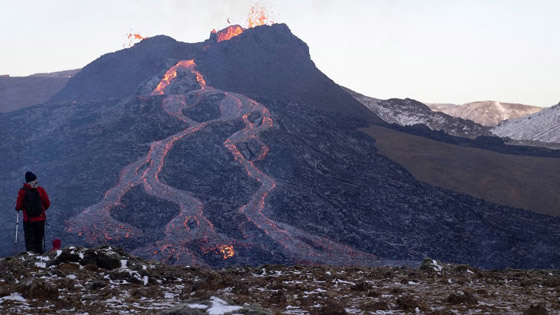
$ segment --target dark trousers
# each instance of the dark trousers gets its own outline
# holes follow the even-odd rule
[[[25,241],[26,251],[32,251],[38,254],[44,254],[43,245],[43,241],[45,229],[45,221],[38,221],[36,222],[23,222],[24,230]]]

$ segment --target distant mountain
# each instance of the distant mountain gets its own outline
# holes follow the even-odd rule
[[[29,106],[43,103],[50,99],[55,94],[60,91],[70,78],[80,71],[80,69],[49,73],[41,73],[23,77],[0,76],[0,112],[8,112]]]
[[[442,130],[448,134],[455,136],[473,138],[490,135],[488,129],[478,124],[471,121],[459,118],[453,117],[444,113],[436,112],[432,111],[427,105],[412,99],[399,99],[395,98],[384,100],[374,98],[366,96],[346,88],[346,91],[386,122],[391,124],[393,123],[402,126],[421,124],[428,126],[432,130]]]
[[[516,140],[526,140],[553,143],[560,143],[560,104],[544,109],[543,110],[528,116],[520,118],[507,120],[501,123],[490,131],[499,137],[507,137]]]
[[[515,118],[523,117],[541,111],[542,107],[526,105],[514,103],[507,103],[495,101],[478,101],[461,105],[434,103],[426,103],[426,105],[434,111],[441,112],[452,116],[470,120],[484,126],[495,126],[502,121]]]
[[[80,69],[74,69],[70,70],[66,70],[48,73],[38,73],[30,75],[30,77],[50,77],[67,78],[71,78],[79,72],[82,70]]]

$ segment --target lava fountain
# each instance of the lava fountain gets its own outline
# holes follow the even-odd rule
[[[136,33],[129,33],[128,35],[127,33],[127,38],[128,42],[127,45],[123,45],[123,46],[130,47],[134,46],[135,44],[143,40],[148,38]]]
[[[258,4],[254,4],[250,9],[247,19],[247,28],[253,28],[259,26],[265,25],[269,25],[274,24],[272,20],[268,15],[266,9]],[[217,42],[220,42],[228,40],[243,33],[245,29],[239,25],[231,25],[219,31],[212,30],[211,34],[215,34]],[[229,24],[229,18],[228,21]]]
[[[258,26],[265,25],[269,25],[274,23],[267,13],[267,10],[263,7],[257,3],[250,8],[250,11],[248,16],[247,21],[248,28],[252,28]]]

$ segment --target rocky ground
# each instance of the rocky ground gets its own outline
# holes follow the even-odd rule
[[[79,248],[71,247],[41,256],[24,253],[0,260],[0,313],[5,314],[35,313],[84,314],[115,313],[166,314],[405,314],[409,313],[430,314],[560,314],[560,270],[481,270],[465,265],[448,265],[427,258],[418,270],[408,267],[374,267],[368,268],[317,266],[288,266],[268,265],[257,267],[236,267],[219,270],[202,269],[183,266],[171,266],[131,256],[120,249],[105,246],[96,248]]]

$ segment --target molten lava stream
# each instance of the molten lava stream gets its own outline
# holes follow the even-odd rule
[[[208,123],[197,123],[182,114],[182,110],[188,106],[186,100],[186,95],[167,95],[162,104],[163,110],[191,126],[178,133],[161,140],[151,143],[149,152],[145,157],[128,165],[121,171],[119,183],[107,192],[101,202],[87,208],[81,213],[67,221],[69,226],[67,230],[85,238],[86,242],[92,244],[110,241],[118,241],[128,237],[137,237],[143,233],[137,228],[113,219],[110,214],[111,209],[120,205],[121,199],[132,187],[142,184],[147,194],[176,203],[180,206],[180,214],[165,226],[167,238],[174,242],[170,244],[156,244],[161,246],[160,255],[173,256],[174,261],[186,260],[185,263],[196,264],[196,255],[184,244],[195,238],[202,238],[217,241],[213,225],[205,218],[202,212],[202,203],[189,193],[170,187],[159,182],[158,175],[161,170],[166,156],[175,142],[206,127]],[[194,61],[182,61],[168,70],[151,95],[161,95],[176,77],[180,67],[191,71],[201,88],[188,93],[197,93],[206,92],[204,78],[194,69]],[[190,216],[197,220],[197,231],[185,231],[187,226],[183,224]],[[196,106],[203,98],[195,96],[195,103],[190,106]],[[214,91],[210,88],[207,93]]]
[[[212,123],[240,119],[245,123],[245,128],[233,134],[224,142],[224,146],[232,153],[236,161],[244,167],[249,176],[260,182],[261,186],[251,197],[248,203],[239,209],[248,220],[286,248],[287,253],[299,261],[306,260],[317,262],[338,262],[343,259],[339,254],[343,252],[361,260],[372,257],[331,241],[317,237],[285,224],[280,224],[266,217],[262,212],[267,196],[276,187],[276,182],[243,156],[236,145],[254,139],[261,145],[261,151],[254,161],[261,160],[267,155],[269,148],[256,135],[274,125],[266,107],[244,96],[215,89],[207,86],[202,74],[194,69],[195,65],[193,60],[179,62],[167,71],[151,95],[165,95],[161,108],[170,115],[188,124],[187,128],[162,140],[152,142],[146,156],[124,167],[120,174],[119,181],[116,186],[110,189],[99,203],[89,207],[68,221],[69,226],[67,230],[85,238],[86,242],[91,244],[117,241],[130,237],[136,238],[143,233],[137,228],[114,219],[110,215],[110,210],[120,205],[122,197],[134,186],[142,185],[147,194],[177,204],[181,212],[166,224],[164,237],[151,245],[136,249],[132,253],[171,262],[202,266],[207,265],[191,247],[199,245],[199,252],[205,253],[212,251],[223,254],[223,260],[235,256],[234,243],[243,247],[250,247],[249,243],[242,243],[227,238],[216,231],[213,224],[204,216],[204,204],[189,192],[180,190],[161,183],[158,177],[168,153],[176,142],[201,130]],[[222,93],[226,96],[219,101],[220,117],[210,121],[198,123],[183,114],[183,110],[196,106],[214,93]],[[182,94],[170,95],[164,94],[178,77],[178,70],[189,72],[199,88]],[[252,123],[247,117],[257,111],[261,118],[260,123]],[[309,240],[325,252],[320,252],[301,240],[301,238]],[[194,98],[191,104],[186,100]],[[253,244],[260,241],[253,239]]]
[[[164,101],[163,107],[165,111],[183,121],[195,124],[189,128],[170,137],[170,141],[159,141],[167,143],[163,145],[158,143],[150,152],[151,167],[144,172],[144,189],[150,195],[176,203],[180,206],[180,214],[174,218],[166,225],[164,238],[158,241],[151,247],[134,250],[135,254],[146,254],[151,253],[162,260],[182,263],[204,265],[201,260],[196,261],[196,256],[188,247],[191,241],[201,240],[205,243],[214,244],[225,241],[216,232],[212,223],[203,214],[203,204],[190,193],[163,184],[159,181],[158,176],[162,169],[165,157],[175,142],[185,136],[196,132],[208,125],[215,122],[237,117],[232,109],[236,104],[227,97],[221,100],[219,104],[221,114],[220,118],[203,123],[196,123],[182,113],[183,109],[195,106],[210,95],[221,92],[205,85],[204,79],[200,73],[190,68],[200,86],[199,90],[192,91],[183,96],[168,96]],[[179,65],[195,66],[193,63],[179,62],[176,67],[171,68],[172,71],[177,71]],[[192,105],[187,105],[186,98],[193,95],[196,97]],[[234,252],[232,245],[226,245],[231,247],[224,259],[230,258]],[[189,227],[188,221],[197,223],[193,228]],[[165,76],[177,78],[168,71]],[[166,85],[159,83],[158,89]],[[216,248],[216,252],[218,247],[212,245],[208,248]],[[156,87],[154,94],[158,91]],[[202,252],[207,252],[202,248]],[[171,84],[172,80],[167,83]]]
[[[349,247],[329,240],[320,238],[293,227],[285,225],[284,229],[280,228],[280,224],[265,216],[262,212],[264,208],[266,198],[276,185],[276,181],[256,167],[253,162],[246,159],[237,148],[237,144],[245,142],[251,139],[258,139],[257,134],[273,126],[269,110],[261,104],[242,96],[230,94],[228,95],[238,98],[237,104],[247,104],[251,111],[245,113],[242,117],[245,124],[245,128],[235,133],[224,142],[224,146],[231,152],[237,162],[244,166],[249,176],[257,180],[262,185],[246,204],[240,208],[239,212],[245,214],[248,220],[285,248],[293,258],[300,261],[304,260],[342,265],[351,262],[366,264],[376,258],[372,255],[360,252]],[[248,120],[248,114],[253,111],[258,111],[262,117],[262,122],[258,126]],[[261,152],[255,160],[263,159],[269,151],[268,146],[261,142]],[[318,247],[323,248],[321,252],[301,240],[301,238],[311,240]],[[353,257],[341,256],[341,252]]]

